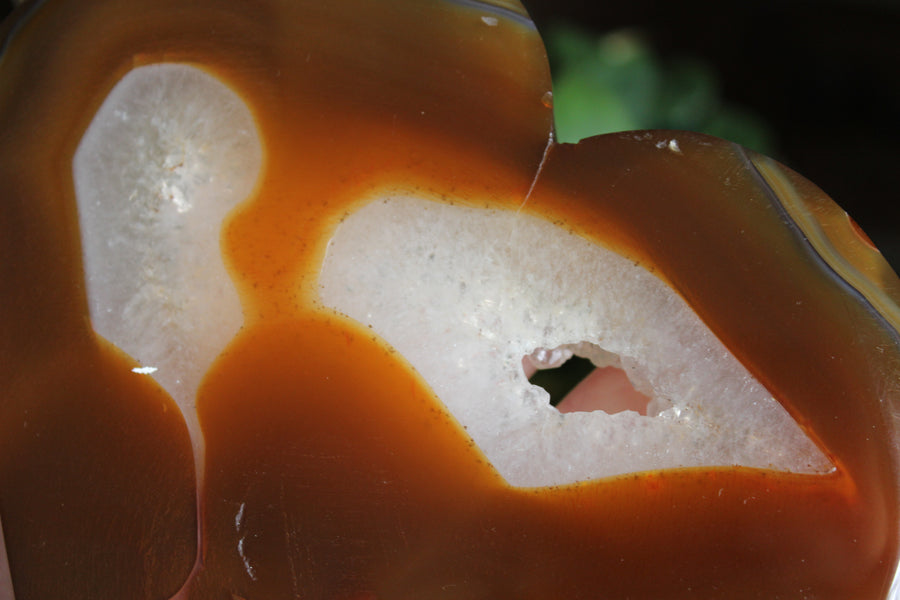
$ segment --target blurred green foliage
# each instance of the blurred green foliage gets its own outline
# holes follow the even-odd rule
[[[715,74],[711,68],[702,62],[688,58],[660,60],[648,43],[636,32],[627,30],[595,36],[569,25],[557,25],[545,35],[554,83],[554,110],[558,142],[575,142],[589,136],[619,131],[642,129],[676,129],[702,132],[734,141],[759,152],[770,155],[774,152],[773,136],[763,120],[749,111],[723,102]]]

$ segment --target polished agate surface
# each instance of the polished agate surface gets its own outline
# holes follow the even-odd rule
[[[900,393],[900,282],[852,220],[815,186],[787,168],[729,142],[682,131],[623,132],[563,145],[553,140],[551,86],[541,39],[518,2],[390,0],[378,2],[60,0],[22,6],[3,26],[0,85],[0,598],[362,599],[651,598],[891,599],[898,549],[898,397]],[[528,378],[534,369],[555,367],[574,354],[588,358],[598,369],[557,407]],[[601,379],[614,372],[632,388],[632,400],[619,405],[604,396]]]

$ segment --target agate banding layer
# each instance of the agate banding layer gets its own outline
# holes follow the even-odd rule
[[[23,8],[4,24],[0,80],[0,311],[0,518],[14,598],[354,598],[797,597],[877,599],[886,598],[897,563],[898,475],[895,414],[900,376],[896,277],[841,211],[815,187],[784,167],[721,140],[681,132],[627,132],[564,145],[553,144],[549,75],[541,41],[520,5],[509,2],[183,2],[46,2]],[[545,477],[567,452],[528,472],[544,448],[522,443],[509,470],[488,446],[510,430],[503,424],[480,432],[446,400],[419,357],[451,356],[427,346],[431,333],[406,347],[375,319],[376,304],[386,308],[388,325],[419,333],[446,318],[433,298],[416,305],[414,282],[367,276],[386,262],[365,263],[362,275],[328,266],[345,239],[360,241],[356,227],[385,217],[401,225],[393,236],[415,241],[410,222],[434,233],[430,205],[454,242],[431,236],[447,262],[430,275],[447,275],[452,261],[475,248],[485,260],[457,265],[474,276],[500,250],[529,260],[507,261],[510,282],[543,259],[543,272],[565,278],[594,257],[553,272],[556,256],[612,251],[625,274],[655,282],[665,303],[683,302],[735,367],[798,433],[806,466],[729,458],[652,463],[606,472],[580,471],[570,480]],[[680,404],[647,360],[594,331],[556,339],[539,326],[502,364],[545,345],[592,344],[630,365],[651,397],[648,414],[595,415],[629,422],[629,436]],[[166,140],[185,138],[162,154],[141,158],[140,129],[96,133],[94,120],[106,102],[122,124],[151,105],[150,125]],[[148,72],[164,73],[134,104],[115,104],[114,88]],[[159,164],[141,211],[128,213],[146,164]],[[343,298],[360,301],[358,310],[331,295],[336,286],[370,286]],[[575,421],[546,407],[542,428]],[[433,370],[452,379],[463,355]],[[212,156],[239,138],[237,159]],[[772,435],[765,419],[740,435]],[[378,254],[362,244],[347,251],[369,261]],[[510,288],[524,296],[545,288],[525,282]],[[578,291],[584,277],[547,288]],[[111,282],[127,290],[98,301]],[[131,180],[118,160],[140,167]],[[697,444],[732,441],[733,431]],[[601,451],[578,442],[571,454]],[[640,297],[622,305],[640,314]],[[537,325],[547,317],[528,304]],[[516,316],[503,310],[475,316]]]

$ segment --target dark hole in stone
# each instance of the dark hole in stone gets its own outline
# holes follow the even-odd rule
[[[553,350],[540,349],[523,358],[522,366],[531,384],[541,387],[550,394],[550,404],[561,413],[602,411],[611,414],[629,410],[647,416],[650,397],[636,388],[626,372],[620,366],[620,357],[593,344],[583,342],[579,344],[562,346]],[[579,356],[573,352],[583,352],[586,356]],[[538,369],[542,365],[549,368]]]
[[[539,370],[528,380],[533,384],[545,389],[550,395],[550,404],[555,407],[567,396],[572,389],[596,368],[590,360],[577,356],[573,356],[557,368]]]

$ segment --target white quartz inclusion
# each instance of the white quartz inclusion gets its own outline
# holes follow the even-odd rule
[[[231,208],[251,195],[261,168],[262,148],[251,112],[240,98],[222,82],[198,68],[182,64],[158,64],[133,69],[115,86],[88,127],[74,157],[73,171],[79,215],[90,317],[95,330],[143,365],[134,369],[135,377],[151,376],[173,397],[185,414],[195,442],[199,447],[194,402],[201,377],[242,325],[242,314],[236,291],[222,263],[219,241],[223,220]]]
[[[833,466],[784,409],[704,325],[678,294],[641,266],[546,221],[515,212],[462,207],[398,195],[375,200],[342,221],[330,242],[319,280],[321,302],[374,329],[418,371],[507,482],[516,486],[549,486],[647,470],[684,467],[738,465],[804,473],[827,473]],[[548,392],[527,382],[521,358],[543,348],[579,352],[578,348],[594,348],[594,361],[619,363],[637,387],[652,397],[646,417],[630,411],[610,414],[600,411],[561,414],[549,404]]]

